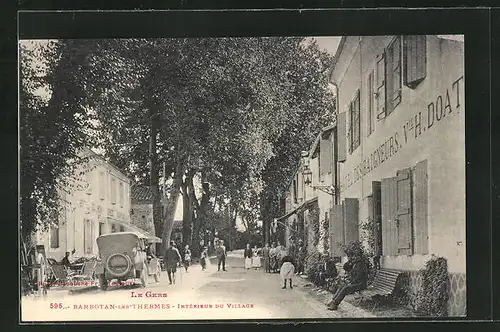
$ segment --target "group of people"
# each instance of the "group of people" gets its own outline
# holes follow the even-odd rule
[[[261,262],[261,255],[263,254],[263,250],[257,248],[256,244],[253,249],[249,246],[251,245],[247,243],[245,251],[244,249],[245,269],[249,270],[250,268],[256,269],[260,269],[262,265]]]

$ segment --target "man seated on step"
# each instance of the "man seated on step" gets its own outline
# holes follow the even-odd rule
[[[327,305],[328,310],[337,310],[339,305],[345,297],[346,295],[351,294],[364,289],[367,287],[368,271],[368,264],[364,258],[360,250],[353,250],[346,253],[348,257],[348,264],[343,265],[345,270],[347,267],[347,282],[338,288],[331,301]]]

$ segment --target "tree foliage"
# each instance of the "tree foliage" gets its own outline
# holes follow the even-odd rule
[[[333,119],[334,105],[325,74],[332,59],[304,38],[290,37],[270,38],[203,38],[103,40],[62,40],[49,72],[54,107],[83,115],[65,126],[72,129],[71,134],[57,126],[46,126],[58,134],[57,140],[70,142],[68,149],[72,151],[79,146],[95,144],[105,151],[105,156],[135,180],[152,186],[155,194],[155,204],[159,205],[159,178],[165,165],[168,196],[163,201],[163,210],[155,218],[156,231],[165,241],[169,240],[178,196],[182,191],[195,216],[193,230],[195,237],[214,225],[211,219],[221,219],[214,211],[229,210],[229,224],[233,227],[238,214],[249,224],[259,217],[256,212],[260,209],[260,218],[268,219],[275,214],[275,204],[303,149],[309,146],[318,128]],[[186,190],[198,176],[203,181],[203,190]],[[60,155],[61,160],[71,157],[69,152]],[[40,155],[36,150],[27,155]]]

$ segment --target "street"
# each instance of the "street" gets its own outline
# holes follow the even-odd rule
[[[148,286],[144,288],[133,285],[118,287],[111,287],[105,292],[95,288],[69,294],[67,290],[50,290],[46,298],[22,299],[22,321],[135,320],[200,320],[223,319],[289,319],[358,317],[367,315],[362,311],[358,310],[348,303],[343,302],[337,312],[328,311],[322,301],[309,294],[302,278],[295,278],[295,288],[282,289],[279,274],[266,274],[262,270],[245,270],[242,253],[237,251],[227,255],[227,272],[217,272],[216,260],[212,259],[212,265],[203,273],[199,265],[192,266],[187,272],[178,270],[176,285],[169,285],[165,271],[159,284],[150,277]]]

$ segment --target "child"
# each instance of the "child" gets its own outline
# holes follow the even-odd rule
[[[282,289],[286,289],[287,280],[289,280],[290,289],[293,289],[292,280],[292,278],[295,272],[295,268],[292,262],[291,257],[287,255],[283,258],[282,262],[283,262],[280,270],[280,274],[281,278],[284,283]]]
[[[185,246],[184,255],[184,265],[186,273],[188,272],[188,267],[190,266],[191,260],[191,252],[188,245]]]
[[[207,261],[206,263],[207,257],[207,247],[204,247],[201,254],[200,262],[202,269],[202,271],[205,271],[206,269]]]

